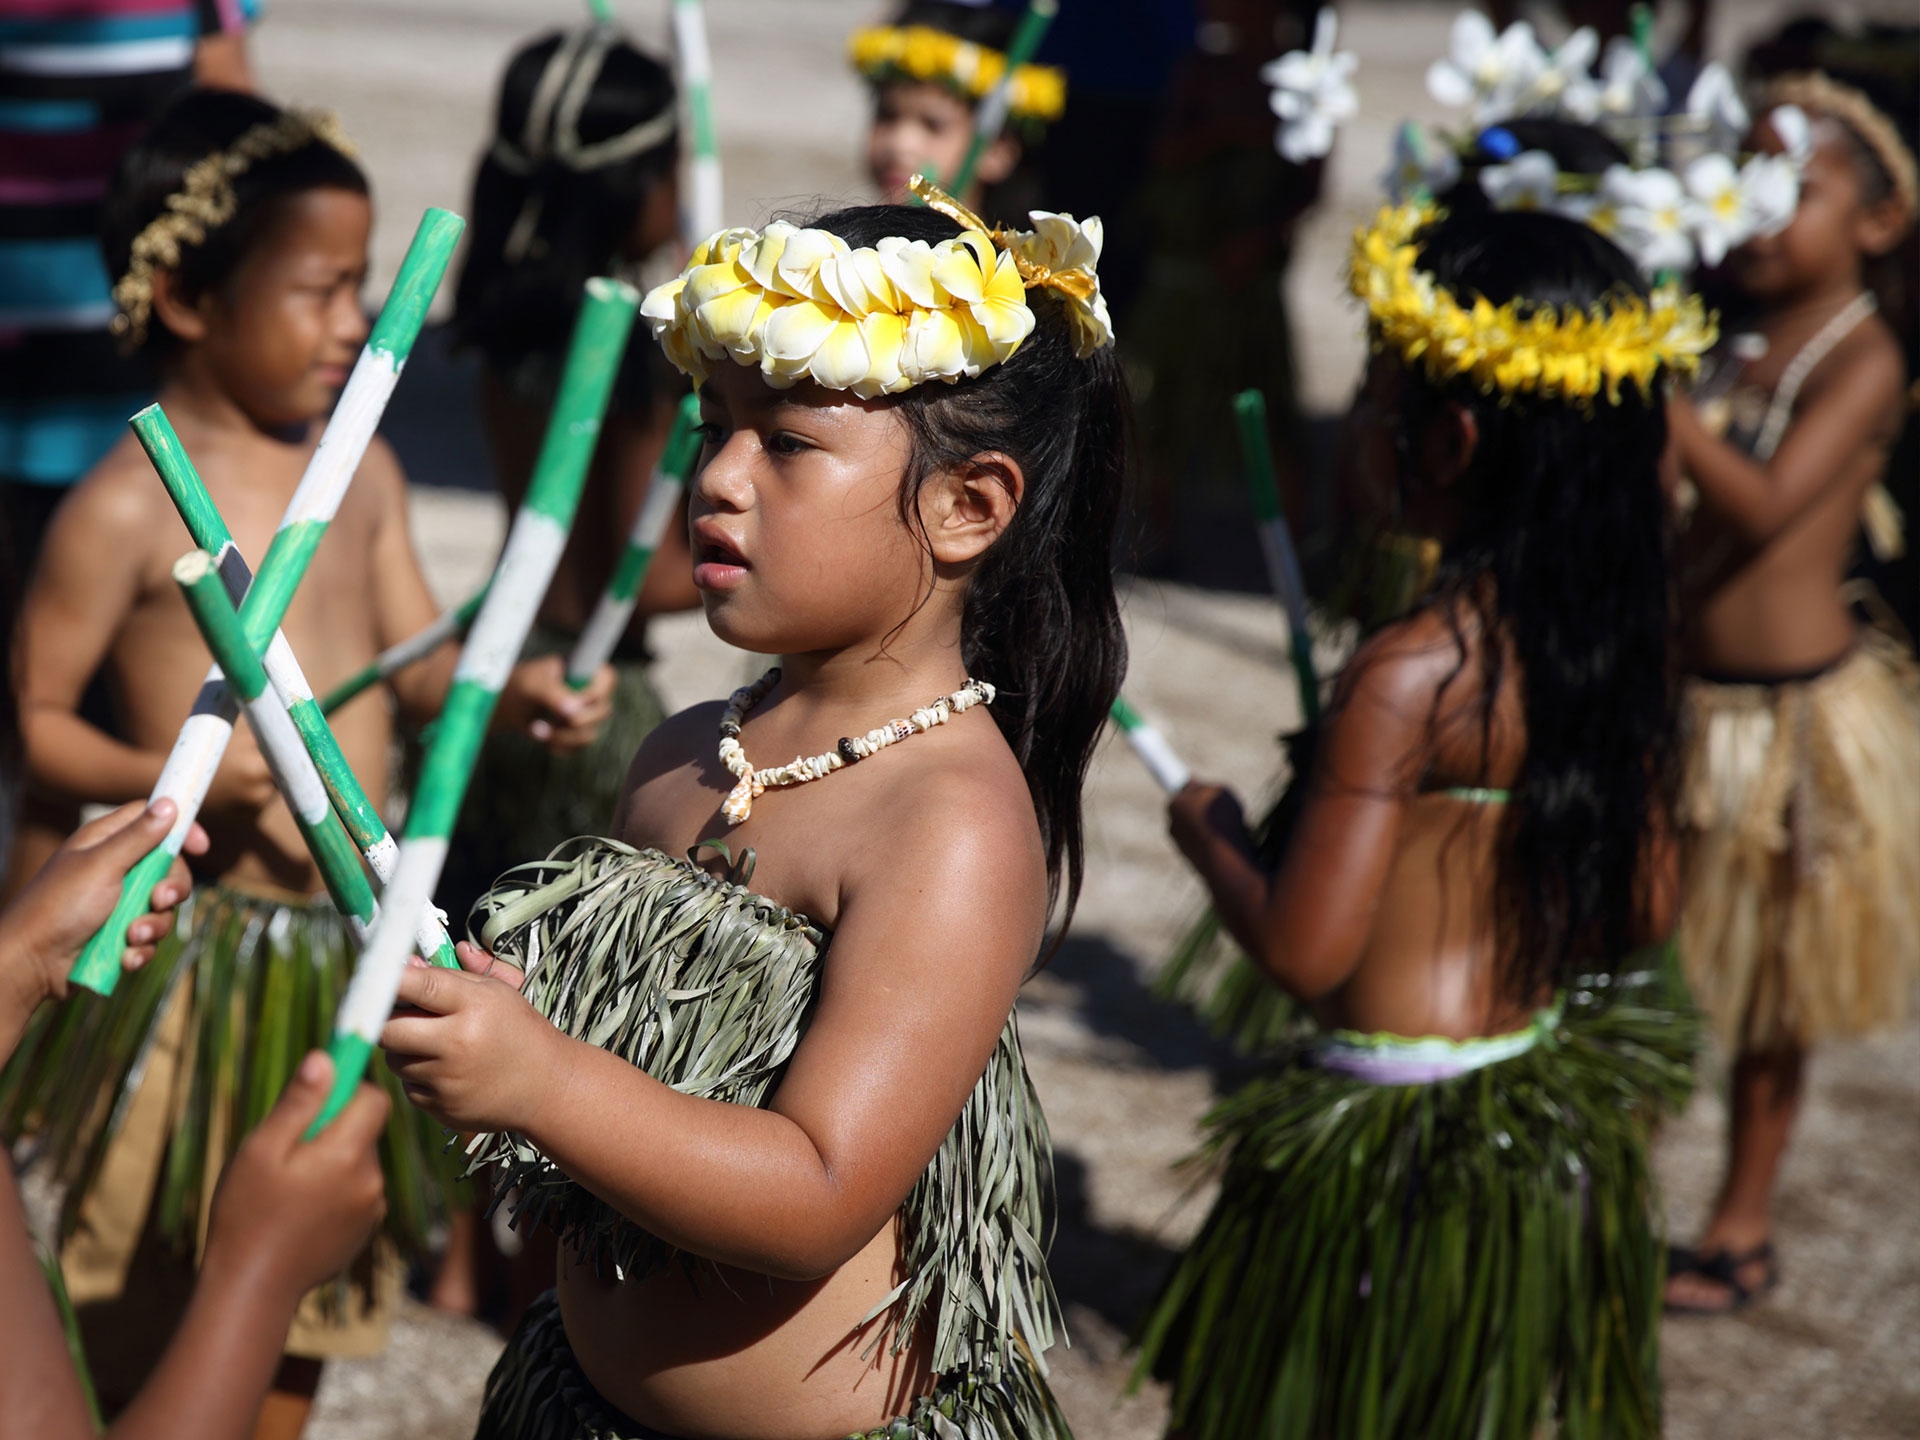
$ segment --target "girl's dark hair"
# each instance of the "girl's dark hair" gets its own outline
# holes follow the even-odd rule
[[[1126,671],[1127,649],[1113,586],[1111,558],[1131,450],[1130,402],[1113,346],[1077,359],[1065,309],[1052,291],[1036,288],[1026,293],[1038,325],[1012,355],[968,381],[916,385],[893,401],[912,435],[912,451],[900,497],[901,517],[918,528],[917,491],[931,475],[995,451],[1019,465],[1025,485],[1013,522],[980,560],[967,591],[962,620],[962,652],[968,671],[998,688],[992,713],[1026,776],[1046,854],[1050,903],[1063,899],[1061,934],[1072,917],[1084,874],[1083,782]],[[809,222],[860,249],[891,235],[936,243],[960,232],[955,222],[927,207],[879,206],[843,209]]]
[[[1666,559],[1665,503],[1657,469],[1668,437],[1663,400],[1623,383],[1617,405],[1600,396],[1590,406],[1517,394],[1486,394],[1465,378],[1440,387],[1409,366],[1400,438],[1457,405],[1473,416],[1478,440],[1456,489],[1458,526],[1443,555],[1434,591],[1422,605],[1447,619],[1465,662],[1469,623],[1480,635],[1485,681],[1480,703],[1483,753],[1491,754],[1491,728],[1509,642],[1524,697],[1526,744],[1514,802],[1506,812],[1497,867],[1503,977],[1508,993],[1528,998],[1581,973],[1610,972],[1631,951],[1640,914],[1649,836],[1671,797],[1677,689],[1672,660],[1673,617]],[[1583,224],[1544,213],[1449,213],[1421,233],[1418,266],[1459,299],[1583,307],[1647,289],[1634,265],[1616,246]]]
[[[164,212],[168,197],[179,191],[190,166],[228,147],[254,126],[278,120],[284,111],[253,95],[218,89],[190,89],[168,104],[122,158],[103,206],[102,247],[108,275],[116,280],[130,269],[132,243],[145,227]],[[236,208],[231,220],[209,231],[202,243],[183,246],[179,264],[173,267],[182,297],[191,300],[223,286],[255,245],[269,232],[290,198],[307,191],[330,188],[367,196],[368,180],[354,160],[318,138],[295,150],[271,155],[250,166],[233,180]],[[161,352],[178,343],[157,316],[147,328],[146,347]]]
[[[509,61],[499,91],[494,137],[474,179],[468,249],[458,283],[453,327],[457,342],[477,346],[496,369],[508,373],[529,357],[563,352],[588,278],[607,273],[628,258],[630,235],[653,190],[673,177],[679,153],[674,77],[668,68],[605,27],[546,35],[521,48]],[[590,148],[621,137],[638,138],[645,147],[595,163]]]
[[[1004,52],[1010,47],[1017,24],[1015,13],[992,4],[981,5],[958,3],[954,0],[908,0],[892,23],[899,28],[918,26],[939,30],[966,41]]]

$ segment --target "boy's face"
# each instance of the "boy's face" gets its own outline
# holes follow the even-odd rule
[[[365,278],[372,211],[367,197],[338,189],[317,189],[290,196],[224,286],[196,306],[205,329],[193,351],[219,385],[257,425],[269,428],[303,425],[325,414],[335,402],[368,332],[359,294]]]
[[[1812,130],[1813,148],[1802,173],[1798,206],[1790,223],[1776,234],[1753,239],[1732,254],[1730,264],[1735,280],[1745,292],[1761,300],[1783,299],[1815,289],[1839,276],[1856,275],[1863,256],[1874,253],[1878,236],[1875,209],[1866,203],[1850,139],[1836,121],[1815,116]],[[1764,123],[1755,133],[1756,149],[1781,154],[1783,145],[1771,126]]]
[[[945,185],[956,175],[974,137],[973,108],[951,91],[936,83],[896,80],[874,86],[874,113],[868,139],[867,158],[870,175],[885,204],[906,203],[908,182],[915,173],[923,173]],[[976,178],[992,184],[1012,168],[991,153],[1010,142],[1002,139],[982,157]]]

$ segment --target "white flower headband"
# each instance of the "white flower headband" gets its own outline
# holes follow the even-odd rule
[[[831,232],[775,222],[759,232],[745,227],[723,230],[696,249],[682,275],[648,293],[640,310],[671,361],[699,385],[722,358],[756,367],[774,388],[787,388],[804,378],[866,398],[903,391],[928,381],[969,379],[1012,355],[1037,323],[1024,293],[1035,286],[1056,290],[1066,302],[1077,353],[1082,359],[1114,341],[1096,270],[1104,236],[1100,220],[1033,211],[1034,231],[995,230],[919,175],[912,192],[963,226],[962,234],[934,244],[889,236],[873,247],[856,249]]]

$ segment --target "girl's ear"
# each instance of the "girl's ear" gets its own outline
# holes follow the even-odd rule
[[[939,472],[920,486],[917,498],[922,525],[935,562],[944,566],[963,566],[977,559],[1005,532],[1015,516],[1024,491],[1024,474],[1018,463],[1002,452],[983,452],[962,466]]]
[[[156,269],[151,273],[153,317],[183,342],[191,344],[205,340],[208,326],[203,310],[204,302],[187,302],[181,294],[177,272],[170,269]]]
[[[1905,235],[1908,219],[1907,212],[1897,196],[1889,194],[1871,206],[1862,207],[1854,226],[1855,243],[1863,255],[1876,258],[1888,254]]]
[[[1420,459],[1426,475],[1434,486],[1443,490],[1450,489],[1468,469],[1477,446],[1478,438],[1477,420],[1469,408],[1457,402],[1450,402],[1437,412],[1420,437]]]
[[[1023,153],[1021,143],[1018,138],[1004,131],[984,149],[976,166],[975,180],[982,185],[995,185],[1007,179],[1018,165]]]

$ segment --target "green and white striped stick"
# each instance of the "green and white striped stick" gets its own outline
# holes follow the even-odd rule
[[[304,746],[303,755],[353,842],[384,885],[392,876],[398,850],[377,809],[365,794],[318,707],[303,672],[282,632],[276,630],[264,653],[264,669],[273,691],[274,706],[288,719]],[[224,583],[231,602],[243,604],[252,576],[229,531],[159,404],[138,413],[129,423],[179,511],[196,545],[210,556]],[[424,917],[416,938],[422,956],[450,968],[458,966],[452,944],[437,914]],[[236,689],[266,753],[266,735],[243,688],[233,684],[233,673],[208,636],[209,647],[232,688]],[[327,858],[314,850],[331,894],[337,891],[336,880],[326,874]],[[280,760],[277,770],[303,772],[298,760]],[[282,786],[291,807],[297,805],[294,792]]]
[[[1320,714],[1319,684],[1313,662],[1305,587],[1293,542],[1281,505],[1271,453],[1264,396],[1258,389],[1251,389],[1235,395],[1232,402],[1260,540],[1270,581],[1288,623],[1290,652],[1298,684],[1304,718],[1311,725]]]
[[[1114,700],[1110,713],[1136,755],[1155,779],[1169,795],[1177,793],[1192,779],[1191,770],[1174,751],[1162,732],[1143,718],[1121,695]]]
[[[690,195],[685,217],[689,228],[685,238],[690,248],[702,242],[725,225],[723,182],[712,96],[712,62],[702,0],[673,0],[672,25],[679,62],[679,78],[687,100],[693,135],[693,154],[690,166]]]
[[[175,563],[173,575],[206,642],[257,737],[263,755],[320,870],[329,894],[361,944],[377,913],[373,892],[361,867],[359,851],[334,812],[326,786],[277,692],[270,686],[262,661],[247,643],[241,618],[232,602],[218,562],[206,550],[195,549]]]
[[[676,511],[701,443],[697,435],[699,408],[698,395],[688,394],[679,405],[669,435],[616,567],[588,622],[578,638],[567,663],[566,679],[573,688],[582,689],[612,656],[636,606],[640,590],[653,557]]]
[[[484,587],[455,609],[446,611],[416,633],[382,651],[373,661],[338,684],[318,701],[322,715],[330,715],[363,692],[424,658],[448,640],[465,637],[487,593]]]
[[[256,654],[269,643],[365,451],[421,327],[429,303],[447,267],[465,221],[448,212],[430,208],[423,217],[396,281],[239,610]],[[147,908],[152,889],[164,876],[195,820],[231,735],[236,710],[217,675],[210,675],[179,735],[150,798],[174,799],[178,808],[175,824],[162,844],[129,871],[113,913],[80,954],[68,975],[73,984],[110,995],[118,980],[127,929]]]
[[[1015,74],[1020,67],[1031,62],[1058,11],[1058,0],[1031,0],[1010,44],[1002,76],[977,107],[972,142],[951,184],[945,187],[956,197],[963,197],[972,180],[982,154],[1000,136],[1008,117]]]
[[[391,1010],[406,962],[414,919],[429,906],[446,859],[449,839],[496,702],[524,642],[566,544],[612,386],[641,297],[635,289],[613,279],[589,280],[543,445],[484,604],[462,653],[414,795],[396,874],[386,891],[381,918],[370,935],[337,1014],[331,1048],[336,1070],[333,1090],[313,1128],[324,1126],[351,1097]]]

